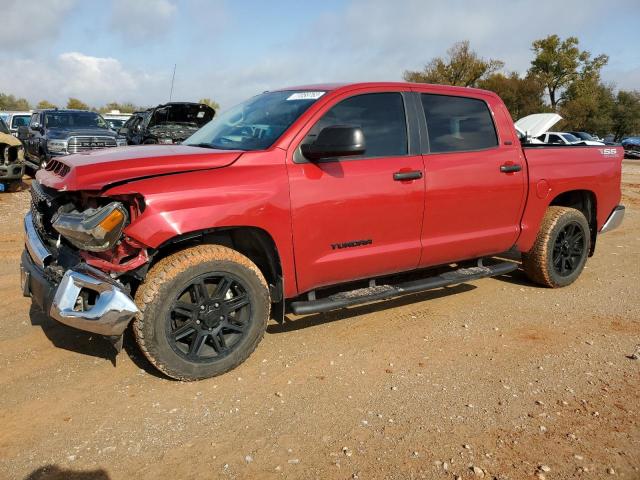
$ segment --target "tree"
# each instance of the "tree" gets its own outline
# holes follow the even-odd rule
[[[512,72],[508,74],[498,73],[494,73],[483,79],[478,82],[478,87],[495,92],[500,96],[505,103],[514,121],[525,116],[530,114],[543,112],[549,108],[544,105],[543,97],[544,91],[544,86],[534,78],[530,76],[526,76],[522,79],[517,72]]]
[[[217,112],[220,108],[220,105],[215,101],[209,98],[203,98],[199,100],[199,103],[205,104],[209,106]]]
[[[0,93],[0,110],[28,110],[31,108],[29,102],[24,98],[17,98],[13,95],[10,94],[8,95]]]
[[[558,110],[564,119],[563,123],[559,124],[558,128],[576,131],[584,131],[604,136],[610,132],[613,124],[612,116],[615,100],[613,86],[604,84],[600,81],[599,76],[589,75],[574,81],[568,88],[564,95],[564,100]]]
[[[620,90],[617,95],[612,114],[612,129],[615,137],[615,141],[619,141],[626,136],[640,133],[640,91],[628,91]]]
[[[576,37],[571,37],[561,40],[559,36],[554,34],[542,39],[535,40],[532,45],[532,50],[536,57],[532,60],[529,74],[538,79],[545,86],[551,106],[555,111],[558,105],[563,99],[563,92],[581,75],[588,75],[599,71],[608,61],[608,55],[599,55],[592,59],[590,52],[580,50],[578,46],[579,42]]]
[[[114,102],[110,102],[104,106],[99,109],[99,113],[107,113],[113,110],[121,111],[119,113],[134,113],[132,112],[143,110],[143,108],[139,107],[134,104],[130,102],[122,103]]]
[[[403,76],[406,81],[422,83],[432,83],[470,87],[476,86],[478,81],[497,71],[505,65],[502,61],[491,59],[486,60],[478,56],[476,52],[470,49],[470,42],[466,40],[455,44],[447,50],[447,58],[437,57],[431,60],[422,71],[405,71]]]
[[[85,110],[89,110],[90,108],[89,106],[78,99],[72,97],[68,100],[66,108],[71,109]]]
[[[36,108],[41,109],[50,109],[57,108],[57,106],[46,100],[42,100],[37,104]]]

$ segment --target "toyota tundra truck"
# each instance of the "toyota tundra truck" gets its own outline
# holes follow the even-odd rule
[[[621,225],[625,209],[620,204],[622,147],[529,144],[517,134],[507,108],[496,94],[478,89],[406,83],[359,83],[304,86],[262,93],[217,116],[179,145],[114,148],[52,158],[31,185],[32,208],[25,218],[26,246],[21,262],[23,293],[54,319],[69,326],[110,337],[117,349],[129,324],[142,352],[164,375],[181,380],[197,380],[221,374],[239,365],[252,353],[263,336],[269,318],[282,322],[285,311],[303,316],[509,273],[521,267],[532,282],[551,288],[567,286],[578,278],[600,235]]]

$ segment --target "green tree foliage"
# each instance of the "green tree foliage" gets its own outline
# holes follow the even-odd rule
[[[57,106],[46,100],[42,100],[37,104],[36,108],[41,109],[48,109],[57,108]]]
[[[617,142],[626,136],[640,133],[640,91],[628,91],[620,90],[617,95],[615,104],[612,113],[612,131]]]
[[[13,95],[10,94],[8,95],[0,93],[0,110],[28,110],[31,108],[29,102],[24,98],[17,98]]]
[[[136,111],[144,110],[145,108],[136,105],[130,102],[120,103],[114,101],[107,104],[97,110],[101,113],[106,113],[110,112],[114,110],[120,111],[120,113],[132,113]]]
[[[612,116],[616,100],[612,86],[603,84],[597,77],[589,76],[575,81],[567,89],[563,103],[559,106],[559,112],[564,120],[558,128],[576,131],[584,131],[604,136],[610,132],[613,124]]]
[[[199,103],[205,104],[209,106],[215,110],[216,112],[219,110],[220,106],[217,102],[209,98],[203,98],[199,100]]]
[[[535,55],[528,73],[538,79],[544,86],[549,97],[551,107],[555,110],[560,102],[564,99],[563,95],[573,82],[582,76],[587,76],[595,73],[599,74],[600,69],[608,62],[608,55],[599,55],[592,59],[589,51],[579,49],[579,40],[575,37],[569,37],[563,40],[557,35],[551,35],[545,38],[534,41],[531,48]]]
[[[90,108],[89,106],[78,99],[76,98],[69,98],[66,108],[71,109],[85,110],[89,110]]]
[[[454,44],[447,52],[447,58],[436,57],[427,64],[422,71],[405,71],[403,76],[406,81],[421,83],[431,83],[471,87],[476,86],[480,80],[495,72],[504,66],[503,62],[498,60],[481,58],[475,51],[471,50],[469,41],[465,40]]]
[[[536,79],[530,76],[522,77],[516,72],[512,72],[508,74],[498,73],[494,73],[483,79],[478,82],[478,87],[495,92],[503,99],[514,121],[527,115],[542,112],[548,109],[543,102],[544,86]]]

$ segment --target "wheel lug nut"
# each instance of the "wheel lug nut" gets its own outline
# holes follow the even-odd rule
[[[220,316],[219,318],[220,320],[224,320],[224,316]]]
[[[196,320],[196,324],[200,324],[200,320]]]
[[[200,310],[205,310],[205,306],[203,304],[201,307],[200,305]]]
[[[220,307],[219,306],[219,303],[215,303],[214,306],[216,308]]]

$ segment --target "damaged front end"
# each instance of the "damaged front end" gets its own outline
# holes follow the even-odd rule
[[[123,232],[127,225],[141,213],[143,202],[138,197],[118,198],[106,198],[86,193],[62,192],[48,188],[33,180],[31,189],[32,199],[30,212],[25,216],[25,251],[22,257],[22,285],[25,296],[29,296],[49,315],[60,322],[79,329],[107,336],[116,340],[116,346],[121,346],[121,337],[129,322],[139,312],[131,297],[139,279],[139,270],[148,268],[149,255],[145,246],[127,237]]]

